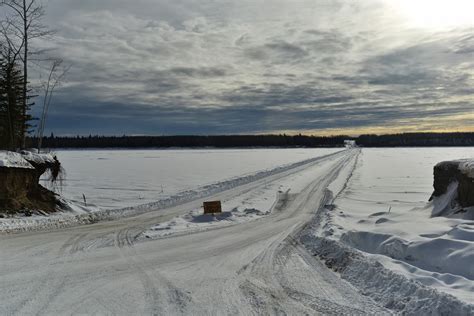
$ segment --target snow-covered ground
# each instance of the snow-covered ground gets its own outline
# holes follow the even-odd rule
[[[63,184],[62,195],[68,199],[83,202],[83,193],[88,203],[104,208],[119,208],[154,202],[175,195],[180,192],[236,177],[274,168],[278,166],[289,164],[341,150],[341,148],[330,148],[326,149],[238,149],[220,150],[216,149],[180,150],[60,150],[56,153],[66,172],[66,178]]]
[[[222,214],[214,215],[203,215],[203,211],[202,206],[192,209],[187,213],[174,218],[168,221],[157,224],[153,226],[142,235],[146,238],[156,238],[179,234],[187,234],[195,232],[223,226],[237,224],[262,218],[280,210],[294,196],[293,192],[299,192],[312,183],[318,176],[321,172],[321,168],[308,168],[319,163],[319,158],[313,159],[308,163],[303,165],[298,168],[291,168],[289,172],[275,173],[274,177],[270,179],[263,179],[262,186],[249,191],[241,195],[231,197],[222,201]],[[274,181],[276,176],[279,181]],[[305,172],[299,172],[299,170],[305,170]],[[287,167],[296,166],[293,164]],[[265,171],[262,173],[267,173],[270,171]]]
[[[334,201],[335,208],[328,212],[330,218],[326,230],[346,244],[370,254],[390,269],[429,286],[453,295],[469,303],[474,303],[474,221],[454,218],[438,217],[431,217],[435,203],[427,203],[433,189],[433,168],[439,161],[474,157],[474,148],[409,148],[387,149],[363,149],[356,168],[346,188]]]
[[[55,231],[2,236],[0,243],[0,314],[14,315],[49,314],[177,315],[282,314],[383,315],[390,314],[389,310],[376,304],[372,299],[363,295],[295,243],[295,236],[316,213],[324,199],[325,188],[339,176],[339,171],[354,160],[357,155],[356,151],[344,151],[260,177],[256,177],[209,197],[224,201],[230,208],[234,202],[245,208],[267,207],[270,202],[259,205],[253,203],[271,196],[280,205],[258,220],[248,220],[235,225],[220,225],[217,229],[191,230],[187,233],[173,235],[166,238],[141,238],[151,226],[179,218],[202,205],[201,198],[178,205],[117,220]],[[291,186],[291,195],[276,200],[277,191],[281,185]]]
[[[284,166],[271,168],[266,158],[240,173],[235,165],[243,161],[239,149],[216,169],[193,169],[199,175],[189,174],[196,187],[176,186],[178,192],[146,204],[122,209],[89,211],[74,203],[74,224],[99,222],[93,225],[69,225],[64,213],[51,218],[49,228],[73,226],[67,229],[34,233],[2,235],[0,241],[0,314],[268,314],[381,315],[395,313],[414,315],[472,315],[474,311],[472,267],[473,257],[473,221],[442,217],[431,218],[433,204],[426,203],[432,192],[433,166],[440,161],[474,156],[474,148],[412,149],[357,149],[320,151],[310,156],[303,154],[297,162],[284,155]],[[222,200],[224,213],[217,216],[202,215],[202,202],[206,200]],[[222,170],[223,178],[208,174],[210,170]],[[231,151],[202,151],[219,155],[227,155]],[[249,162],[259,159],[246,151]],[[128,176],[113,174],[122,181]],[[179,160],[174,152],[168,159]],[[267,151],[278,156],[279,149]]]
[[[250,183],[259,181],[267,185],[268,177],[280,178],[306,168],[329,156],[344,151],[340,148],[336,149],[310,150],[306,152],[290,150],[291,156],[288,150],[284,150],[281,154],[286,162],[293,155],[307,157],[308,152],[313,153],[307,159],[245,174],[192,188],[188,190],[178,191],[179,188],[186,188],[188,180],[174,186],[176,193],[158,195],[154,201],[146,204],[142,198],[136,201],[139,205],[109,209],[91,204],[90,199],[86,202],[68,199],[68,195],[63,193],[63,204],[68,207],[47,217],[33,210],[33,216],[13,215],[0,219],[0,232],[11,232],[55,229],[93,223],[103,220],[111,220],[140,214],[167,208],[194,200],[201,199],[220,192]],[[153,165],[143,166],[139,160],[127,158],[122,162],[140,166],[141,167],[132,166],[131,169],[138,171],[145,178],[145,174],[153,173],[147,170],[160,170],[173,169],[175,176],[188,178],[189,182],[202,183],[202,178],[219,179],[227,169],[232,169],[236,173],[235,166],[244,161],[250,162],[254,167],[259,165],[268,166],[265,155],[260,160],[250,151],[243,152],[247,155],[247,160],[241,159],[242,151],[216,151],[206,152],[200,164],[206,168],[195,169],[194,173],[183,167],[192,165],[192,161],[188,158],[178,158],[181,154],[185,157],[189,155],[189,151],[173,151],[168,159],[179,161],[186,161],[187,164],[178,164],[171,168],[172,162],[166,159],[164,167],[159,160]],[[155,228],[151,235],[162,235],[192,227],[194,222],[199,224],[195,228],[216,224],[224,224],[230,221],[239,222],[260,216],[262,212],[243,209],[241,214],[238,208],[233,208],[234,212],[228,213],[225,221],[204,217],[195,218],[194,214],[199,213],[199,209],[190,211],[185,217],[171,221],[165,228]],[[116,169],[109,167],[101,170],[117,180],[116,187],[120,187],[127,192],[129,178],[137,177],[132,171],[124,174],[117,173]],[[222,159],[222,155],[234,155],[226,162],[217,163],[214,154]],[[167,181],[174,183],[173,173],[163,173],[168,175]],[[96,200],[100,196],[97,191],[91,190],[91,195],[95,194]],[[270,153],[264,150],[256,150],[257,153]],[[276,192],[272,192],[271,201],[275,199]],[[217,168],[212,169],[212,163],[216,163]],[[84,186],[85,191],[91,189]],[[282,158],[273,160],[279,162]],[[190,174],[184,175],[187,170]],[[113,195],[115,191],[108,192]],[[270,212],[268,207],[265,212]],[[195,163],[194,167],[200,165]],[[156,231],[163,231],[157,234]],[[203,177],[199,177],[202,173]]]
[[[0,151],[0,167],[5,168],[20,168],[33,169],[33,166],[27,161],[24,158],[21,154],[15,152],[5,151]]]

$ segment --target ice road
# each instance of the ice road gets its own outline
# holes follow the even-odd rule
[[[46,232],[33,232],[0,236],[0,314],[43,315],[74,314],[159,315],[184,314],[204,315],[251,314],[319,314],[382,315],[391,313],[359,292],[304,249],[296,237],[327,202],[327,187],[335,181],[345,183],[348,172],[340,172],[351,166],[359,153],[358,148],[330,154],[296,167],[221,192],[205,199],[241,200],[257,191],[273,190],[276,183],[295,183],[275,201],[266,215],[225,225],[215,225],[203,230],[191,230],[156,238],[145,238],[143,234],[153,226],[167,222],[201,206],[202,198],[184,204],[111,221]]]

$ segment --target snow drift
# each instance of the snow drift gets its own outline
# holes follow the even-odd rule
[[[453,160],[443,163],[437,163],[444,158],[448,161],[453,156],[466,155],[466,149],[453,150],[435,149],[364,149],[357,165],[345,189],[322,211],[321,225],[315,229],[316,233],[306,235],[304,242],[312,252],[322,258],[346,279],[387,307],[409,314],[473,314],[474,272],[474,224],[469,214],[472,207],[463,206],[474,195],[460,197],[459,187],[469,188],[472,183],[472,159]],[[435,190],[431,203],[426,201],[433,183],[430,175],[435,165]],[[424,298],[430,307],[422,307]],[[412,162],[407,163],[407,156]],[[411,297],[421,293],[419,297]]]

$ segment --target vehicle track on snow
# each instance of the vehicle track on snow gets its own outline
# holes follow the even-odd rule
[[[115,241],[115,245],[122,258],[126,260],[139,279],[143,287],[147,306],[147,311],[152,315],[161,315],[169,313],[185,313],[186,309],[186,305],[191,299],[187,294],[175,286],[156,269],[151,269],[143,264],[143,260],[135,250],[134,246],[134,242],[137,236],[142,232],[144,228],[139,229],[135,228],[127,228],[117,231]],[[165,310],[161,308],[163,306],[175,306],[177,310]]]
[[[385,312],[374,303],[364,301],[358,306],[353,304],[357,301],[358,295],[351,295],[354,291],[347,283],[335,288],[331,286],[335,277],[332,273],[332,279],[327,277],[327,268],[314,258],[309,255],[298,243],[295,238],[304,227],[305,223],[301,223],[295,227],[293,232],[281,240],[277,240],[266,249],[248,265],[238,272],[243,277],[240,286],[243,294],[259,313],[268,314],[278,314],[282,312],[280,304],[283,300],[288,304],[293,305],[293,309],[302,314],[309,314],[320,313],[326,315],[339,315],[348,314],[352,315],[381,314]],[[355,157],[349,157],[340,162],[331,174],[322,179],[315,180],[281,211],[289,214],[277,221],[282,221],[305,209],[316,212],[326,203],[328,197],[324,194],[319,200],[315,200],[316,192],[325,190],[328,184],[336,178],[340,170]],[[304,277],[297,282],[291,282],[289,277],[298,270]],[[298,288],[304,282],[312,284],[311,290],[303,291]],[[325,282],[321,285],[320,280],[326,278]]]
[[[384,310],[362,295],[308,253],[296,242],[298,235],[330,199],[327,187],[358,155],[357,149],[329,155],[309,164],[230,189],[208,197],[225,200],[248,193],[297,172],[314,172],[314,180],[300,192],[285,192],[279,195],[272,213],[257,220],[191,234],[146,241],[138,238],[141,232],[157,222],[169,220],[201,205],[203,198],[177,206],[110,222],[104,222],[55,232],[8,237],[4,247],[7,254],[26,244],[46,245],[44,255],[32,248],[24,255],[25,259],[35,251],[37,269],[29,271],[33,285],[25,293],[17,283],[15,261],[1,262],[3,270],[13,275],[0,284],[0,300],[7,303],[0,306],[0,314],[33,314],[38,311],[45,314],[143,314],[147,315],[180,314],[360,314],[385,314]],[[28,302],[31,294],[36,299],[24,307],[20,301]],[[20,298],[11,303],[8,295]],[[46,288],[43,294],[35,295],[42,287]]]

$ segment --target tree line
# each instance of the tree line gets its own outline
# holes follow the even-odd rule
[[[67,137],[51,135],[42,139],[44,147],[51,148],[171,148],[175,147],[196,148],[208,147],[221,148],[256,147],[280,147],[284,148],[293,147],[342,147],[345,140],[355,140],[357,145],[365,147],[424,147],[447,146],[474,146],[474,133],[407,133],[405,134],[379,135],[362,135],[358,137],[352,137],[343,135],[326,137],[317,136],[295,135],[230,135],[196,136],[191,135],[177,136],[84,136]]]

